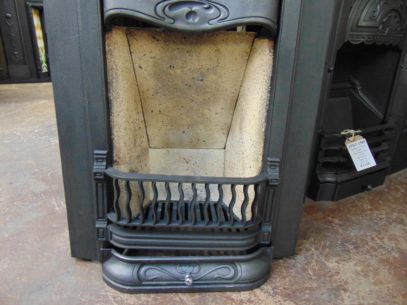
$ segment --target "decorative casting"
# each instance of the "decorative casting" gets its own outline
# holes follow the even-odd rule
[[[133,273],[134,278],[139,280],[140,282],[163,281],[169,282],[173,281],[180,282],[184,282],[188,279],[194,282],[205,281],[228,280],[232,280],[237,276],[238,272],[235,264],[225,264],[221,265],[215,264],[193,264],[171,265],[173,264],[165,265],[141,265],[140,268]]]
[[[264,247],[252,253],[243,255],[228,255],[216,257],[203,256],[182,256],[172,257],[158,256],[146,258],[147,257],[128,256],[120,254],[113,249],[111,253],[112,255],[103,265],[104,280],[112,287],[127,292],[156,291],[170,291],[176,289],[182,289],[182,291],[189,291],[208,290],[210,291],[217,290],[225,285],[229,288],[238,289],[245,289],[257,287],[263,283],[268,277],[270,272],[270,264],[272,256],[272,252],[270,247]]]
[[[280,175],[280,160],[277,158],[268,158],[267,161],[267,173],[269,180],[269,184],[272,186],[277,186],[279,185]]]
[[[392,44],[396,45],[401,43],[406,25],[407,17],[407,6],[404,0],[359,0],[354,6],[350,15],[348,23],[348,29],[347,40],[353,43],[359,43],[364,42],[369,44],[373,43],[380,44]]]
[[[189,26],[193,25],[200,26],[204,26],[207,24],[214,24],[217,22],[221,22],[229,17],[229,11],[227,7],[213,1],[197,0],[187,0],[183,1],[171,0],[165,0],[158,3],[155,8],[156,15],[162,18],[163,21],[171,24],[175,24],[177,23],[182,26]]]
[[[106,210],[106,197],[105,172],[107,165],[107,151],[103,150],[94,150],[93,173],[95,182],[96,192],[96,231],[97,237],[99,241],[105,241],[107,236],[106,227],[107,229]]]
[[[138,20],[159,26],[185,31],[194,32],[207,31],[225,28],[232,28],[240,25],[253,24],[262,25],[275,33],[276,29],[278,10],[278,2],[267,0],[256,0],[256,5],[248,5],[247,0],[236,0],[232,1],[224,0],[152,0],[148,1],[140,0],[124,0],[120,1],[112,0],[104,0],[104,16],[106,25],[110,25],[116,17],[125,17],[138,19]]]

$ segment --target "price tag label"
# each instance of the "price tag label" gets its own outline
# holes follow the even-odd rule
[[[376,162],[367,143],[366,139],[360,136],[356,136],[346,140],[345,144],[353,162],[358,172],[372,167],[376,166]]]

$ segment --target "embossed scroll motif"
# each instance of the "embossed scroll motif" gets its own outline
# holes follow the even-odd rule
[[[358,43],[363,42],[367,43],[388,44],[396,44],[400,43],[404,35],[404,31],[406,27],[407,11],[407,6],[405,1],[401,0],[359,0],[354,6],[350,15],[348,29],[348,40],[354,43]]]
[[[233,280],[237,275],[237,270],[235,264],[213,265],[207,265],[192,264],[188,265],[145,265],[141,266],[136,275],[132,275],[137,277],[139,281],[143,282],[156,281],[169,281],[184,282],[186,275],[191,276],[195,282],[204,281],[229,280]]]
[[[242,0],[133,0],[103,0],[104,18],[106,25],[109,27],[116,17],[123,17],[132,18],[158,26],[179,30],[200,32],[226,28],[230,28],[241,25],[252,24],[260,25],[267,28],[272,32],[276,32],[278,11],[279,10],[278,1],[270,0],[258,0],[254,1]]]
[[[179,0],[165,0],[158,3],[155,8],[157,16],[162,17],[165,22],[176,24],[177,23],[181,26],[185,26],[193,24],[198,25],[212,24],[227,19],[229,16],[229,11],[227,7],[213,1],[195,0],[177,1]]]

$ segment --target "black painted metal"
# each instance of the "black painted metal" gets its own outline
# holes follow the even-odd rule
[[[312,152],[313,133],[315,129],[318,110],[323,94],[324,83],[329,71],[329,53],[333,46],[334,42],[331,38],[338,12],[339,1],[328,1],[285,1],[281,15],[280,33],[277,51],[274,85],[272,89],[274,93],[274,109],[271,121],[271,135],[269,145],[269,153],[281,158],[280,177],[281,183],[277,191],[277,197],[272,214],[273,234],[272,239],[274,257],[283,257],[293,255],[295,251],[299,223],[307,185],[307,178]],[[287,116],[283,115],[288,112]]]
[[[229,251],[248,251],[258,246],[259,226],[253,226],[248,228],[236,229],[237,228],[230,229],[225,226],[221,227],[209,226],[194,227],[195,230],[173,226],[167,227],[151,225],[145,229],[139,230],[140,226],[125,229],[123,224],[117,225],[108,225],[108,239],[110,243],[116,247],[123,249],[138,249],[151,250],[155,249],[166,250],[188,250],[190,256],[193,251],[200,250]],[[156,230],[157,227],[162,230]],[[173,229],[179,229],[177,232]]]
[[[105,24],[110,25],[118,17],[125,17],[132,18],[161,27],[191,32],[211,31],[235,27],[241,25],[260,25],[269,29],[272,33],[276,33],[278,15],[279,1],[261,0],[257,0],[256,3],[249,3],[245,0],[236,0],[232,1],[228,0],[207,1],[197,0],[188,1],[170,0],[152,0],[148,1],[140,0],[104,0],[104,16]]]
[[[239,290],[257,287],[267,279],[270,270],[272,249],[276,258],[294,254],[299,220],[303,204],[308,166],[311,156],[312,138],[324,80],[328,73],[329,51],[335,43],[330,38],[338,12],[338,2],[334,0],[314,1],[290,0],[245,2],[241,1],[171,0],[161,1],[162,10],[156,12],[169,15],[153,24],[180,30],[204,31],[245,24],[260,24],[272,30],[278,29],[266,138],[263,171],[257,178],[229,178],[144,175],[133,173],[122,173],[112,169],[109,131],[102,21],[104,17],[109,26],[114,20],[113,16],[137,17],[144,22],[152,22],[150,17],[140,17],[140,9],[158,4],[157,1],[142,1],[137,13],[117,10],[123,3],[132,8],[135,2],[106,0],[107,15],[103,16],[101,2],[97,0],[79,0],[74,2],[46,1],[45,5],[50,48],[50,56],[53,79],[72,255],[81,258],[106,260],[103,269],[105,281],[114,288],[128,292],[151,291]],[[152,203],[145,205],[139,203],[140,213],[133,216],[130,206],[133,187],[143,196],[143,190],[150,183],[153,189]],[[207,195],[204,201],[185,200],[185,185],[202,183]],[[238,197],[233,194],[237,185],[243,188],[242,217],[234,216],[233,207]],[[215,24],[200,21],[210,18],[201,9],[225,14],[224,6],[229,13],[226,18],[230,23],[222,25],[223,18],[215,18]],[[249,186],[255,189],[255,204],[251,205],[252,217],[245,213],[250,205],[247,194]],[[171,184],[177,186],[178,200],[171,199]],[[210,201],[213,185],[218,190],[219,200]],[[232,195],[229,203],[223,203],[225,187]],[[243,16],[249,17],[242,22],[230,20],[231,16]],[[175,8],[177,13],[180,8],[184,15],[170,15],[169,8]],[[258,6],[263,21],[252,18]],[[164,183],[164,188],[154,190],[153,183]],[[196,26],[185,28],[185,24],[198,19]],[[159,253],[149,251],[152,243]],[[184,13],[186,7],[197,15]],[[120,196],[125,199],[125,206],[119,203]]]
[[[125,292],[162,292],[175,291],[184,292],[207,291],[230,291],[254,289],[266,281],[270,273],[271,249],[263,248],[252,253],[241,255],[229,255],[213,254],[209,256],[199,253],[192,258],[183,256],[179,257],[170,253],[166,256],[133,256],[129,253],[121,254],[112,250],[112,257],[103,266],[103,276],[106,283],[113,288]]]
[[[3,81],[7,79],[8,77],[8,72],[6,59],[4,51],[3,41],[2,39],[1,30],[0,33],[0,81]]]
[[[401,95],[394,93],[402,89],[404,71],[399,63],[405,60],[405,37],[407,30],[407,3],[403,1],[389,1],[367,0],[348,1],[344,0],[341,6],[335,34],[335,47],[331,52],[331,75],[326,78],[326,92],[319,120],[318,135],[315,143],[315,168],[312,176],[308,195],[315,200],[337,200],[370,189],[383,183],[389,171],[397,140],[401,131],[402,119],[407,107]],[[364,133],[376,159],[377,166],[357,173],[344,146],[345,138],[339,135],[343,129],[361,129]]]
[[[262,202],[267,185],[268,177],[264,174],[250,179],[188,176],[175,176],[153,175],[130,173],[124,173],[109,167],[105,172],[107,176],[111,178],[114,192],[113,204],[114,212],[108,218],[114,223],[127,226],[152,226],[202,228],[210,227],[221,228],[247,228],[264,217],[256,212],[263,209],[264,202]],[[138,205],[140,212],[136,215],[131,214],[130,202],[132,198],[132,189],[137,189],[141,195],[138,199]],[[197,190],[198,186],[205,189],[205,201],[197,201]],[[145,208],[145,188],[152,190],[153,198]],[[193,193],[192,200],[184,200],[184,193],[187,189]],[[243,191],[243,198],[237,200],[236,191],[237,186]],[[241,217],[236,215],[233,208],[237,205],[241,206]],[[177,195],[171,193],[170,186],[178,186]],[[226,203],[222,195],[226,192],[232,195]],[[120,197],[127,201],[124,208],[119,206]],[[250,187],[254,193],[254,198],[249,198],[248,191]],[[165,188],[158,191],[157,184],[164,184]],[[217,194],[212,194],[215,188]],[[166,198],[164,201],[156,198]],[[216,195],[217,201],[213,200]]]
[[[97,206],[102,206],[107,213],[107,223],[103,221],[103,228],[97,219],[97,227],[100,232],[98,237],[124,252],[119,260],[116,254],[104,263],[104,280],[114,288],[128,292],[149,291],[154,287],[165,284],[164,290],[173,290],[190,288],[189,291],[202,290],[228,290],[231,279],[235,289],[243,289],[253,287],[266,280],[268,273],[264,274],[264,268],[269,271],[271,263],[271,227],[264,225],[263,220],[271,217],[264,213],[266,203],[264,199],[267,189],[278,187],[279,177],[278,172],[279,164],[278,160],[270,160],[267,171],[255,177],[249,178],[236,178],[160,175],[132,173],[125,173],[112,168],[106,168],[105,152],[96,150],[94,158],[94,176],[99,189],[104,190],[109,184],[113,190],[113,197],[109,201],[105,195],[98,196]],[[191,284],[187,284],[175,271],[180,269],[180,264],[195,264],[200,261],[196,256],[197,251],[205,251],[200,255],[212,257],[207,251],[214,251],[223,256],[206,264],[204,257],[202,263],[197,264],[199,270],[186,275]],[[151,250],[160,250],[159,255],[165,255],[168,250],[184,251],[181,256],[178,251],[171,254],[179,259],[176,264],[169,257],[167,262],[157,262],[155,258],[145,253]],[[142,265],[138,264],[139,259],[129,257],[128,251],[134,249],[142,250],[139,255],[146,255]],[[251,274],[240,274],[240,270],[254,264],[266,265]],[[259,249],[257,253],[264,253],[259,247],[264,247],[269,256],[266,263],[263,256],[250,259],[252,250]],[[137,214],[132,214],[131,203],[134,191],[138,191],[137,204],[139,210]],[[129,280],[126,269],[148,269],[149,276],[132,273]],[[198,188],[205,193],[205,200],[199,200]],[[234,209],[238,205],[242,207],[238,216]],[[209,280],[208,275],[212,274],[210,286],[204,279]],[[152,199],[146,203],[148,190]],[[253,192],[253,197],[249,198],[249,187]],[[224,260],[232,262],[225,268]],[[163,278],[163,274],[170,275],[170,278]],[[224,194],[229,194],[229,200],[225,198]],[[223,274],[226,268],[228,272],[227,276]],[[240,256],[233,260],[237,252]],[[189,192],[190,199],[186,199]],[[212,277],[218,278],[215,282]]]
[[[390,106],[389,111],[391,114],[389,118],[395,126],[396,135],[394,136],[391,148],[392,164],[390,171],[393,172],[407,168],[407,104],[405,101],[407,94],[407,32],[402,47],[403,53],[402,53],[395,82],[392,98],[394,101]]]
[[[399,137],[394,154],[392,159],[391,172],[396,172],[404,169],[407,168],[407,115],[404,117],[406,118],[405,122],[401,125]]]
[[[43,5],[43,0],[26,0],[22,1],[12,0],[4,0],[0,2],[0,29],[4,52],[4,76],[0,77],[0,81],[5,82],[26,82],[49,81],[49,74],[41,72],[41,65],[39,61],[39,55],[35,37],[33,21],[31,13],[31,8],[33,7],[42,9]]]
[[[109,151],[108,123],[105,74],[100,3],[94,0],[73,2],[67,1],[45,1],[45,8],[46,23],[49,41],[51,70],[53,77],[53,83],[64,184],[72,256],[84,259],[94,259],[101,258],[105,244],[101,235],[96,242],[96,230],[94,220],[98,219],[98,225],[102,227],[98,232],[103,232],[103,219],[105,219],[103,207],[96,206],[96,195],[103,196],[104,190],[94,185],[92,160],[94,151],[99,147]]]
[[[386,170],[390,165],[390,148],[392,140],[395,134],[394,126],[389,124],[382,124],[363,129],[360,134],[367,140],[377,164],[375,167],[359,172],[356,171],[349,155],[344,145],[346,137],[338,133],[328,134],[321,134],[319,144],[319,153],[317,159],[317,166],[316,170],[317,178],[311,182],[309,193],[310,197],[325,201],[334,200],[338,200],[365,191],[369,190],[383,183],[386,174]],[[363,177],[369,177],[368,179]],[[378,173],[374,175],[371,174]]]
[[[405,1],[395,0],[388,0],[384,1],[380,0],[360,0],[355,2],[350,13],[347,28],[346,40],[356,44],[362,43],[371,44],[393,44],[397,45],[401,44],[404,37],[407,24],[407,5]]]

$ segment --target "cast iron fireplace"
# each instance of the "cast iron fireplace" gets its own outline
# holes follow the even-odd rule
[[[313,172],[308,195],[315,200],[338,200],[372,188],[382,184],[390,169],[395,148],[407,107],[405,99],[396,93],[404,84],[401,76],[404,68],[403,61],[405,50],[405,32],[407,21],[407,4],[403,1],[358,1],[344,3],[341,16],[338,20],[335,36],[335,47],[332,51],[332,72],[327,84],[327,94],[322,104],[315,150],[315,168]],[[361,135],[367,139],[376,161],[377,165],[361,172],[357,172],[344,145],[345,137],[340,132],[347,129],[359,130]]]
[[[273,62],[273,35],[276,31],[277,2],[261,1],[246,10],[236,1],[229,7],[217,2],[187,1],[129,1],[124,9],[118,1],[103,1],[104,16],[111,142],[111,158],[107,159],[107,151],[96,150],[94,156],[94,171],[96,180],[98,217],[97,221],[98,239],[113,246],[112,255],[103,265],[103,279],[114,288],[130,291],[165,289],[223,289],[232,284],[235,290],[255,287],[265,280],[270,270],[271,254],[271,205],[278,182],[279,160],[268,157],[263,163],[269,96]]]
[[[278,182],[278,160],[268,158],[263,171],[262,162],[268,95],[271,81],[273,42],[270,38],[256,38],[255,32],[241,31],[217,31],[210,33],[202,33],[209,24],[206,19],[227,8],[210,3],[170,1],[157,3],[145,2],[143,8],[135,3],[125,11],[114,1],[104,1],[105,22],[109,28],[105,33],[112,151],[112,164],[107,164],[103,151],[97,150],[94,155],[99,208],[102,219],[97,220],[99,239],[105,240],[115,247],[111,258],[103,264],[104,280],[113,287],[138,290],[158,287],[220,287],[232,284],[237,288],[255,286],[264,280],[269,271],[270,261],[271,216],[265,204],[266,195],[271,199]],[[126,23],[121,19],[128,17],[149,21],[140,14],[141,9],[172,17],[175,21],[158,22],[162,27],[179,28],[177,32],[148,27],[124,27],[115,25],[115,15],[120,17],[119,24]],[[252,21],[274,31],[272,16],[276,14],[273,2],[259,3],[259,10],[255,13],[268,12],[266,16]],[[226,22],[222,27],[236,27],[237,24]],[[113,188],[113,194],[104,191]]]
[[[126,292],[159,291],[200,291],[252,289],[262,284],[269,277],[272,258],[294,255],[299,221],[307,183],[307,175],[315,126],[324,79],[330,73],[327,62],[333,42],[331,34],[340,9],[339,1],[201,0],[79,0],[73,3],[46,1],[46,14],[68,218],[72,256],[84,259],[97,259],[103,262],[103,278],[111,287]]]

